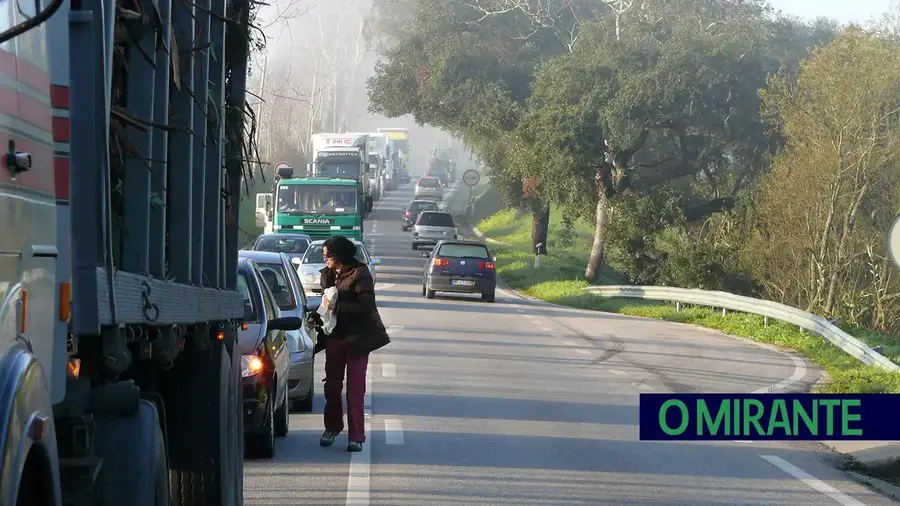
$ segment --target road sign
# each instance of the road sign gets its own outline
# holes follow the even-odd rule
[[[470,187],[473,187],[479,183],[480,179],[480,174],[476,171],[472,169],[464,171],[463,178],[463,183]]]
[[[288,163],[284,162],[280,162],[276,164],[275,164],[273,168],[276,173],[277,173],[279,169],[284,168],[292,168]]]
[[[900,270],[900,216],[896,217],[889,230],[887,240],[887,247],[889,256],[897,267]]]

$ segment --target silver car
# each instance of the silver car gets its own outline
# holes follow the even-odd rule
[[[274,252],[241,250],[239,254],[240,258],[249,258],[255,262],[274,297],[282,317],[294,316],[306,321],[307,315],[306,299],[298,276],[287,254]],[[292,411],[310,412],[313,408],[314,376],[314,346],[316,337],[312,331],[304,326],[300,329],[286,332],[290,354],[287,385],[289,405]]]
[[[451,214],[446,212],[436,211],[423,211],[419,216],[413,228],[412,249],[417,250],[419,246],[426,245],[434,245],[443,240],[454,240],[458,238],[458,230]]]
[[[293,259],[292,261],[296,269],[304,291],[309,296],[321,297],[322,291],[320,281],[320,272],[325,266],[325,260],[323,254],[323,250],[324,240],[318,240],[311,243],[302,259]],[[376,280],[375,266],[380,264],[379,258],[371,258],[364,243],[354,239],[354,243],[357,247],[357,252],[356,259],[367,266],[374,281]]]
[[[443,201],[443,188],[438,177],[421,177],[416,184],[414,192],[414,199],[431,199],[439,201]]]

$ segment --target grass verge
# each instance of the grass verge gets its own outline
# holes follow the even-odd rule
[[[478,222],[477,226],[486,236],[504,244],[490,246],[497,257],[497,272],[510,287],[530,296],[549,302],[572,307],[700,325],[734,335],[796,351],[812,362],[821,365],[829,375],[829,381],[819,390],[830,393],[900,393],[900,373],[890,373],[874,367],[865,366],[821,337],[781,322],[770,322],[766,327],[761,316],[738,313],[722,314],[709,308],[689,307],[678,311],[670,304],[632,299],[604,298],[580,291],[589,284],[582,279],[592,236],[590,225],[577,222],[573,231],[566,233],[559,219],[561,213],[552,210],[548,242],[550,255],[543,258],[541,269],[535,269],[530,236],[530,216],[516,217],[513,210],[504,210]],[[882,354],[900,364],[900,341],[895,337],[860,328],[843,329],[871,346],[882,346]],[[601,274],[601,282],[605,284],[625,283],[612,267],[606,267]]]

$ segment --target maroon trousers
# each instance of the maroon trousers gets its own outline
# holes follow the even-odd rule
[[[345,369],[347,380],[347,414],[349,429],[349,441],[360,442],[365,442],[364,398],[366,389],[366,376],[368,361],[368,355],[360,356],[353,356],[348,353],[346,340],[328,339],[326,343],[326,362],[325,366],[326,376],[324,391],[326,402],[324,410],[324,423],[326,431],[337,433],[342,432],[344,427],[343,419],[342,391]]]

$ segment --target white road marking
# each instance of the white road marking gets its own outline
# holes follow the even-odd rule
[[[838,503],[844,506],[867,506],[863,503],[850,497],[824,482],[816,478],[785,460],[779,457],[771,455],[760,455],[760,457],[794,477],[815,490],[829,497]]]
[[[610,372],[618,376],[625,376],[626,374],[625,372],[617,369],[614,369],[610,370]]]
[[[587,350],[581,349],[575,349],[576,352],[582,355],[591,355],[591,352]]]
[[[541,329],[547,332],[552,332],[552,329],[549,328],[545,326],[542,326]]]
[[[528,314],[524,314],[525,317],[530,319],[534,318],[534,315]]]
[[[524,313],[527,311],[521,308],[516,308],[516,311],[519,313]]]
[[[367,371],[366,385],[366,389],[364,397],[364,407],[371,408],[371,396],[372,386],[371,367]]]
[[[389,445],[404,445],[404,438],[402,425],[402,421],[398,419],[385,419],[385,442]]]
[[[349,472],[349,476],[347,488],[346,506],[368,506],[370,503],[370,471],[371,453],[370,444],[363,444],[362,452],[351,453]],[[365,425],[365,430],[366,434],[371,434],[371,409],[367,408],[365,411],[366,420]]]
[[[650,391],[654,390],[653,388],[646,384],[642,383],[638,385],[638,389],[641,390]]]
[[[561,343],[567,346],[574,346],[576,343],[572,341],[568,340],[565,340]]]
[[[386,328],[387,333],[390,335],[397,333],[401,331],[405,328],[403,325],[387,325]]]
[[[382,376],[388,378],[394,378],[396,375],[396,371],[395,364],[389,363],[382,363]]]
[[[794,372],[790,377],[778,383],[753,391],[754,394],[771,393],[776,393],[785,391],[792,385],[798,382],[804,378],[807,372],[805,362],[801,359],[792,355],[788,355],[794,363]]]

